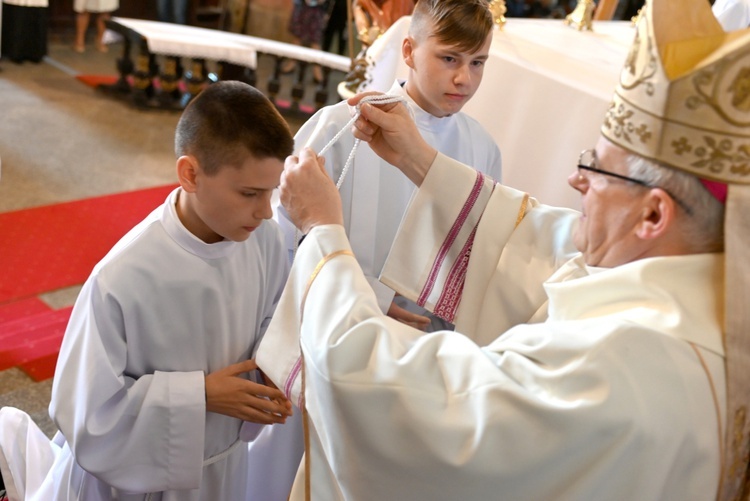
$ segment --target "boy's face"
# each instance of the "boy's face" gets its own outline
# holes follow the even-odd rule
[[[239,168],[227,165],[221,167],[215,175],[209,176],[204,173],[193,157],[181,157],[178,161],[178,172],[183,189],[189,196],[181,197],[178,203],[178,214],[186,228],[206,243],[214,243],[225,239],[238,242],[246,240],[250,235],[264,220],[272,218],[271,198],[273,191],[278,185],[284,162],[275,158],[258,159],[248,155]],[[181,161],[195,164],[191,170],[188,166],[188,175],[193,172],[193,181],[185,180],[180,165]]]
[[[470,53],[442,43],[432,36],[407,37],[403,42],[402,51],[405,62],[410,68],[409,76],[406,83],[406,90],[410,97],[424,110],[436,117],[444,117],[459,112],[474,94],[481,83],[485,63],[488,57],[492,36],[490,32],[481,48],[477,52]]]

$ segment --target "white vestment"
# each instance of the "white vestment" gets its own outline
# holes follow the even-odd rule
[[[45,500],[145,499],[148,492],[153,500],[246,500],[248,469],[279,458],[249,457],[247,441],[255,438],[263,426],[216,413],[206,412],[204,377],[208,374],[252,357],[271,318],[288,272],[282,236],[275,222],[265,222],[244,242],[203,243],[183,226],[176,213],[177,188],[163,204],[122,238],[95,268],[78,296],[62,343],[53,384],[50,414],[60,430],[54,442],[41,445],[48,472],[39,484],[38,473],[27,471],[18,481],[26,499]],[[264,451],[268,454],[290,455],[286,481],[289,488],[301,454],[301,444],[298,451]],[[0,447],[8,460],[8,441]],[[282,497],[260,497],[255,499],[285,499],[289,489]],[[241,374],[243,378],[258,380],[256,375]],[[15,422],[25,426],[21,418],[9,416]],[[16,462],[16,473],[24,467]]]
[[[277,311],[257,354],[260,367],[296,349],[288,332],[298,331],[304,357],[305,401],[310,427],[310,471],[313,501],[407,499],[411,501],[508,499],[513,501],[592,500],[684,501],[714,499],[719,481],[719,422],[724,421],[725,387],[721,323],[723,280],[723,254],[708,254],[644,259],[611,269],[586,267],[580,255],[569,259],[570,211],[544,206],[514,190],[482,180],[475,172],[439,154],[411,205],[381,277],[411,299],[423,298],[429,307],[457,310],[457,330],[464,315],[478,315],[476,322],[507,324],[502,312],[528,284],[509,283],[507,264],[556,270],[543,285],[549,301],[546,322],[514,326],[483,347],[458,332],[421,333],[382,314],[364,276],[352,257],[335,253],[350,249],[343,228],[333,225],[315,228],[301,245]],[[293,488],[292,499],[303,499],[302,468]],[[540,274],[529,269],[530,282]]]
[[[716,0],[712,7],[712,11],[725,31],[729,31],[743,29],[750,27],[750,0]]]
[[[403,173],[377,156],[366,143],[361,143],[340,189],[344,219],[344,225],[358,260],[376,293],[382,310],[387,312],[394,297],[394,291],[379,282],[378,278],[406,208],[414,190],[414,186]],[[414,114],[415,121],[423,138],[431,145],[443,153],[462,162],[499,181],[501,174],[501,152],[492,138],[478,122],[464,113],[457,113],[448,117],[438,118],[426,112],[417,106],[397,81],[388,93],[405,98]],[[295,136],[295,148],[297,152],[308,146],[318,153],[351,120],[350,109],[345,101],[320,110],[304,124]],[[347,129],[342,136],[324,156],[326,169],[334,181],[338,181],[356,139]],[[278,204],[273,212],[284,232],[291,259],[300,234],[296,234],[295,227],[285,216],[285,212]]]

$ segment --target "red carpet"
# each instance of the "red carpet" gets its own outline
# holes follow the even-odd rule
[[[119,77],[112,75],[77,75],[76,78],[83,83],[91,87],[96,87],[101,84],[109,85],[113,85],[118,81]]]
[[[1,305],[0,306],[0,326],[3,326],[7,322],[13,321],[38,314],[47,312],[51,310],[45,303],[36,297],[33,297]]]
[[[72,308],[53,310],[35,296],[39,294],[83,283],[95,265],[122,236],[162,202],[175,185],[159,187],[0,214],[0,261],[3,267],[0,280],[0,371],[17,366],[37,382],[53,377],[60,345]]]
[[[122,236],[163,201],[175,185],[159,187],[28,209],[0,214],[0,262],[3,268],[0,276],[0,304],[83,283],[95,265]]]
[[[0,333],[0,371],[13,367],[19,367],[33,379],[39,381],[50,378],[54,375],[55,365],[63,335],[65,331],[72,307],[68,307],[58,310],[50,310],[46,312],[3,323]]]

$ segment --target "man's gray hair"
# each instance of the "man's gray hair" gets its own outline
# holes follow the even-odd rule
[[[695,252],[718,252],[723,251],[724,236],[724,205],[711,195],[696,176],[668,167],[634,154],[630,154],[626,160],[629,176],[638,179],[642,180],[652,186],[658,186],[669,192],[670,195],[681,203],[690,208],[691,214],[687,216],[686,224],[682,225],[682,230],[685,241],[692,247]]]

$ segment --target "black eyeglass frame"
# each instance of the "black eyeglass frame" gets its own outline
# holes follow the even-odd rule
[[[595,167],[591,165],[585,165],[581,163],[584,155],[590,152],[592,157],[592,164],[596,161],[595,149],[588,149],[582,151],[579,157],[577,165],[578,169],[580,169],[597,173],[633,183],[648,188],[657,188],[661,189],[669,195],[689,216],[692,215],[692,211],[688,206],[675,196],[668,190],[662,187],[650,184],[645,181]]]

